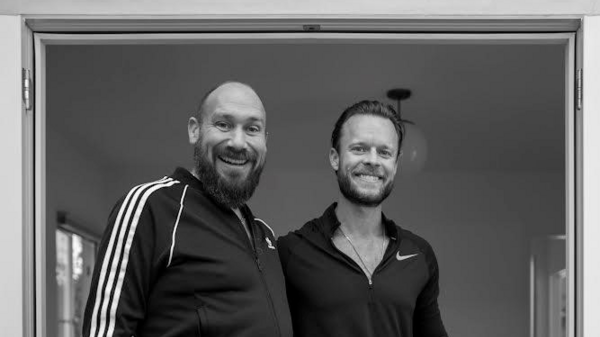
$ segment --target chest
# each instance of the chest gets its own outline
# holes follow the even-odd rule
[[[172,285],[177,284],[176,291],[201,293],[226,290],[234,292],[239,291],[246,291],[253,288],[261,289],[263,276],[267,269],[279,268],[278,255],[272,241],[265,231],[252,219],[247,220],[248,232],[242,223],[234,214],[212,211],[205,208],[195,208],[191,202],[179,214],[177,226],[172,226],[172,230],[168,234],[169,239],[158,252],[162,255],[158,260],[159,265],[158,286],[163,283]]]
[[[412,310],[421,291],[429,278],[428,267],[424,255],[416,255],[411,258],[398,260],[396,256],[398,252],[390,248],[380,265],[372,275],[372,283],[370,284],[367,276],[354,260],[336,253],[333,249],[333,242],[332,249],[325,255],[323,250],[308,245],[302,250],[302,254],[297,254],[288,266],[287,275],[288,287],[294,300],[302,306],[314,310],[338,310],[342,308],[354,308],[367,306],[375,304],[395,310]]]
[[[334,246],[342,253],[353,260],[363,271],[368,278],[371,278],[373,273],[381,262],[384,256],[385,250],[387,246],[387,238],[376,238],[372,240],[351,240],[350,238],[339,235],[331,239]]]

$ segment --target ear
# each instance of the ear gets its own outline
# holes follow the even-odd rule
[[[190,117],[188,123],[188,131],[189,143],[194,146],[197,142],[199,138],[200,134],[200,128],[201,126],[199,121],[194,117]]]
[[[329,154],[329,158],[331,167],[336,171],[339,169],[339,155],[336,149],[335,148],[331,148]]]

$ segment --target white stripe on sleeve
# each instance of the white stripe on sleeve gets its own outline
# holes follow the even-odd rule
[[[106,308],[110,299],[110,294],[113,287],[113,272],[109,273],[109,266],[114,269],[119,261],[123,236],[126,230],[130,215],[137,202],[142,191],[153,186],[160,186],[171,181],[171,178],[164,177],[163,179],[157,181],[139,185],[130,190],[120,207],[119,211],[112,229],[108,245],[103,259],[97,286],[95,299],[92,314],[90,330],[90,337],[102,336],[104,331],[107,317]],[[97,325],[98,317],[100,317],[100,326]],[[143,203],[137,206],[143,208]],[[107,280],[107,273],[110,274]],[[99,308],[102,303],[102,309]],[[125,220],[123,217],[125,213]]]
[[[176,221],[174,225],[172,236],[172,244],[170,249],[170,253],[167,265],[167,267],[169,267],[171,263],[173,255],[176,239],[176,233],[180,219],[181,214],[184,207],[184,199],[188,186],[187,184],[184,188],[181,198],[180,202],[180,206],[178,214]]]

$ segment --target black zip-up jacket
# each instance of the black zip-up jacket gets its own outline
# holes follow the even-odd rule
[[[251,230],[253,246],[240,221],[232,210],[219,205],[204,193],[200,182],[185,169],[178,168],[172,176],[133,188],[114,208],[100,246],[84,318],[83,337],[199,337],[216,336],[239,337],[292,337],[292,330],[283,276],[272,230],[261,220],[254,217],[246,205],[241,210]]]
[[[295,337],[437,337],[447,336],[438,307],[438,265],[432,248],[425,240],[412,233],[397,226],[383,215],[382,219],[386,233],[390,240],[382,261],[373,272],[372,285],[357,263],[338,249],[332,242],[333,233],[341,225],[335,214],[335,202],[321,217],[308,222],[300,229],[280,238],[278,244],[286,281]]]

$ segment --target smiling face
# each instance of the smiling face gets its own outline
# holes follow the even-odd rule
[[[261,101],[254,91],[247,86],[239,83],[226,83],[215,90],[208,96],[202,108],[199,122],[195,117],[190,118],[188,128],[190,139],[190,143],[194,144],[195,173],[202,182],[207,192],[213,196],[218,202],[233,208],[239,207],[251,197],[258,183],[266,158],[266,114]]]
[[[337,174],[340,190],[345,198],[357,205],[373,207],[378,206],[391,192],[397,167],[398,135],[392,122],[388,119],[379,116],[369,115],[354,115],[343,124],[339,145],[339,153],[334,147],[330,151],[330,163]]]

